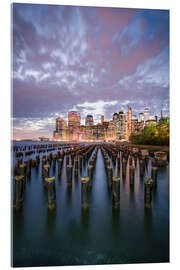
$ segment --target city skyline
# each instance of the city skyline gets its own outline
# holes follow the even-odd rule
[[[13,138],[32,138],[42,136],[51,137],[55,124],[55,119],[59,116],[67,120],[67,112],[73,110],[79,112],[84,120],[87,114],[93,114],[95,123],[102,121],[100,115],[104,115],[105,119],[110,120],[114,112],[119,111],[123,106],[126,111],[128,105],[133,108],[133,116],[145,111],[145,107],[150,108],[150,114],[159,116],[162,109],[164,115],[169,113],[169,10],[156,10],[113,8],[81,7],[26,4],[13,4],[13,24],[12,28],[13,40],[13,79]]]
[[[155,114],[154,117],[150,117],[149,110],[147,107],[144,109],[144,113],[140,112],[138,117],[134,116],[133,118],[133,111],[131,107],[128,107],[128,109],[126,112],[122,109],[118,112],[114,112],[110,120],[104,119],[104,115],[101,115],[101,120],[97,123],[94,122],[94,116],[90,114],[86,115],[85,121],[82,121],[80,112],[72,111],[68,112],[68,120],[66,120],[61,117],[57,117],[56,120],[55,130],[53,131],[53,135],[52,140],[61,141],[108,141],[120,141],[122,140],[129,141],[130,137],[133,132],[138,133],[142,131],[146,127],[153,125],[158,125],[160,120],[168,119],[168,116],[164,116],[161,110],[161,118],[158,118]],[[40,139],[44,140],[45,138],[41,137]]]

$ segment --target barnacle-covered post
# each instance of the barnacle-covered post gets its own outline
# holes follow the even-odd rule
[[[48,198],[48,209],[50,210],[54,210],[56,207],[56,198],[55,183],[55,178],[54,176],[52,177],[47,177],[45,178],[45,182],[47,182]]]
[[[118,207],[120,204],[120,177],[113,177],[112,180],[112,200],[113,206]]]
[[[89,188],[88,189],[89,185],[89,177],[81,177],[81,199],[82,207],[83,209],[87,209],[89,206],[88,194]]]

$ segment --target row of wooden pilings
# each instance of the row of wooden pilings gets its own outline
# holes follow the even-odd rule
[[[29,159],[23,163],[23,159],[22,158],[18,158],[17,163],[14,168],[14,179],[15,181],[13,187],[14,185],[14,200],[13,204],[16,209],[20,209],[23,203],[24,193],[26,185],[26,179],[31,177],[31,170],[34,166],[37,170],[38,168],[40,163],[40,159],[39,155],[36,155],[35,160]]]
[[[82,197],[82,207],[86,208],[87,204],[88,204],[86,198],[88,198],[89,187],[92,186],[92,177],[95,165],[95,162],[97,154],[97,145],[90,145],[88,146],[81,146],[66,150],[59,151],[55,154],[49,153],[49,155],[43,155],[41,158],[41,168],[43,183],[44,188],[47,190],[48,204],[48,209],[52,210],[56,208],[56,202],[55,179],[55,175],[50,176],[50,169],[52,165],[53,174],[55,174],[56,168],[56,164],[58,164],[58,177],[62,176],[61,175],[64,159],[66,160],[66,171],[67,187],[70,188],[72,187],[72,175],[74,170],[74,177],[78,178],[79,171],[81,171],[83,166],[87,163],[91,155],[96,147],[95,153],[89,162],[88,171],[88,189],[84,188],[86,186],[82,177],[81,181]],[[40,156],[36,155],[34,160],[29,158],[23,164],[23,158],[18,158],[14,170],[14,177],[15,181],[14,186],[15,186],[14,199],[14,209],[20,209],[23,204],[24,193],[26,184],[26,179],[31,179],[31,169],[34,168],[39,169],[40,160]]]
[[[137,163],[137,155],[131,152],[126,149],[123,151],[119,149],[113,145],[103,144],[101,147],[101,151],[103,156],[107,177],[107,183],[112,195],[112,204],[116,207],[120,206],[120,178],[116,175],[113,176],[113,169],[116,165],[120,176],[120,168],[122,168],[122,179],[126,179],[127,164],[129,161],[129,179],[130,187],[133,188],[135,180],[135,170]],[[139,158],[139,162],[140,174],[141,179],[144,177],[144,199],[145,207],[151,207],[152,199],[152,192],[153,188],[156,188],[157,182],[157,174],[158,168],[153,165],[151,171],[151,178],[145,177],[144,176],[146,167],[148,162],[149,156],[140,154],[138,158]],[[120,159],[123,165],[120,167]]]
[[[79,170],[81,171],[83,166],[87,163],[95,147],[95,145],[93,146],[89,146],[76,148],[75,150],[69,150],[59,159],[58,160],[58,176],[62,175],[61,174],[63,162],[65,156],[66,162],[66,171],[67,187],[70,188],[72,187],[73,173],[74,170],[74,175],[75,179],[78,179]],[[43,164],[43,168],[44,172],[43,175],[45,183],[45,187],[47,188],[48,192],[48,209],[52,210],[56,208],[56,202],[55,204],[56,199],[55,184],[55,176],[49,177],[49,171],[50,165]],[[88,165],[88,177],[82,177],[81,180],[81,196],[82,206],[83,208],[87,208],[89,204],[89,195],[88,197],[89,189],[90,184],[91,186],[92,176],[92,171],[91,173],[92,168]],[[55,169],[54,166],[53,169]]]
[[[88,165],[87,176],[85,176],[81,177],[81,201],[82,207],[85,211],[89,206],[90,202],[89,196],[90,198],[90,194],[93,184],[93,179],[94,171],[96,164],[98,150],[98,146],[96,146],[95,149],[94,153],[91,158]]]
[[[159,151],[155,151],[151,152],[148,150],[143,148],[143,149],[139,147],[139,148],[134,147],[130,146],[127,144],[120,143],[116,143],[113,147],[119,149],[117,150],[122,151],[133,155],[137,157],[142,158],[149,157],[150,153],[154,158],[153,162],[155,166],[159,167],[163,167],[168,165],[169,154],[167,152]]]
[[[68,144],[42,144],[38,145],[20,146],[14,146],[12,147],[12,151],[16,153],[16,157],[18,158],[19,157],[28,156],[37,153],[42,153],[51,152],[55,150],[64,150],[69,148],[73,148],[74,149],[78,148],[80,144],[78,143],[70,143]]]
[[[39,169],[40,160],[41,158],[41,167],[43,182],[43,186],[47,189],[48,205],[48,209],[55,209],[56,205],[55,175],[49,176],[50,169],[52,165],[53,174],[55,174],[57,163],[58,165],[58,176],[61,176],[64,159],[66,163],[66,169],[67,187],[72,188],[73,172],[74,174],[74,179],[78,178],[79,172],[85,164],[88,164],[87,175],[81,176],[81,196],[82,206],[85,210],[89,205],[89,196],[91,188],[93,184],[93,175],[96,163],[98,149],[98,145],[89,145],[87,146],[77,146],[62,151],[58,151],[54,154],[50,153],[47,155],[42,155],[41,157],[37,154],[34,160],[29,158],[23,164],[23,158],[18,158],[14,171],[15,186],[14,207],[17,209],[22,208],[24,193],[26,185],[26,179],[30,179],[32,167],[33,168]],[[157,167],[153,165],[152,167],[151,178],[144,178],[145,169],[149,156],[145,151],[140,154],[136,152],[131,151],[127,148],[123,149],[112,144],[102,144],[100,147],[103,155],[107,177],[108,186],[112,193],[112,202],[115,207],[120,206],[120,178],[116,175],[113,176],[113,168],[117,164],[118,170],[122,169],[122,178],[126,179],[127,164],[129,161],[129,174],[131,187],[133,188],[135,179],[135,170],[137,163],[137,156],[139,159],[140,177],[144,179],[144,199],[146,207],[150,207],[152,200],[152,189],[156,187],[157,179]],[[120,168],[120,162],[121,161],[122,165]],[[90,158],[89,164],[87,163]],[[92,154],[94,150],[94,154]]]
[[[30,150],[46,149],[51,148],[63,148],[65,149],[71,147],[78,147],[79,145],[79,143],[52,143],[54,144],[50,143],[48,144],[40,143],[39,144],[23,145],[12,145],[11,150],[14,152]]]

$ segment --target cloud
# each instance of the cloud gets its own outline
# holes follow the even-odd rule
[[[96,124],[100,119],[101,115],[104,115],[107,107],[112,107],[118,103],[117,100],[110,101],[106,102],[102,100],[98,100],[97,102],[83,102],[85,103],[75,105],[71,110],[74,110],[80,112],[83,120],[85,120],[86,115],[88,114],[92,114],[94,116],[94,120]]]
[[[86,114],[92,112],[95,116],[97,122],[101,114],[105,114],[106,119],[111,119],[113,112],[118,111],[124,106],[131,105],[136,113],[143,110],[144,106],[151,106],[157,113],[162,108],[168,112],[169,106],[169,12],[158,10],[128,9],[111,8],[60,6],[23,4],[13,4],[13,23],[12,27],[13,41],[13,65],[12,69],[13,89],[13,117],[22,119],[29,118],[35,123],[35,129],[37,133],[43,131],[38,128],[36,120],[47,118],[57,113],[66,117],[67,113],[70,109],[75,108],[82,113],[82,120]],[[52,134],[52,126],[47,127],[47,133]],[[162,100],[166,101],[164,107]]]

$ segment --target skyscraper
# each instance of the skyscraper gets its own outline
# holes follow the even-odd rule
[[[149,119],[149,109],[146,107],[144,111],[144,121],[150,120]]]
[[[129,139],[130,136],[132,131],[132,108],[130,107],[128,107],[127,118],[127,138]]]
[[[68,112],[68,122],[69,136],[70,140],[78,140],[79,133],[80,129],[80,114],[75,111],[72,111]]]
[[[54,138],[60,140],[66,140],[66,135],[67,125],[67,121],[60,117],[59,116],[56,120],[56,129],[54,133]]]
[[[122,109],[119,113],[119,119],[116,124],[117,128],[117,135],[118,139],[123,140],[121,139],[126,139],[126,131],[127,125],[125,117],[125,114],[123,110]]]
[[[85,121],[85,131],[86,139],[91,140],[93,137],[93,129],[94,123],[93,116],[91,115],[87,115]]]
[[[106,132],[106,139],[109,140],[115,140],[116,138],[116,126],[113,120],[112,120],[108,122],[110,123],[109,124]]]
[[[94,124],[93,116],[91,115],[87,115],[85,121],[85,126],[93,126]]]
[[[144,121],[144,113],[139,113],[139,122],[140,122]]]
[[[93,126],[93,137],[95,140],[99,140],[101,141],[105,139],[105,130],[104,126],[100,123],[97,123],[99,124]]]

